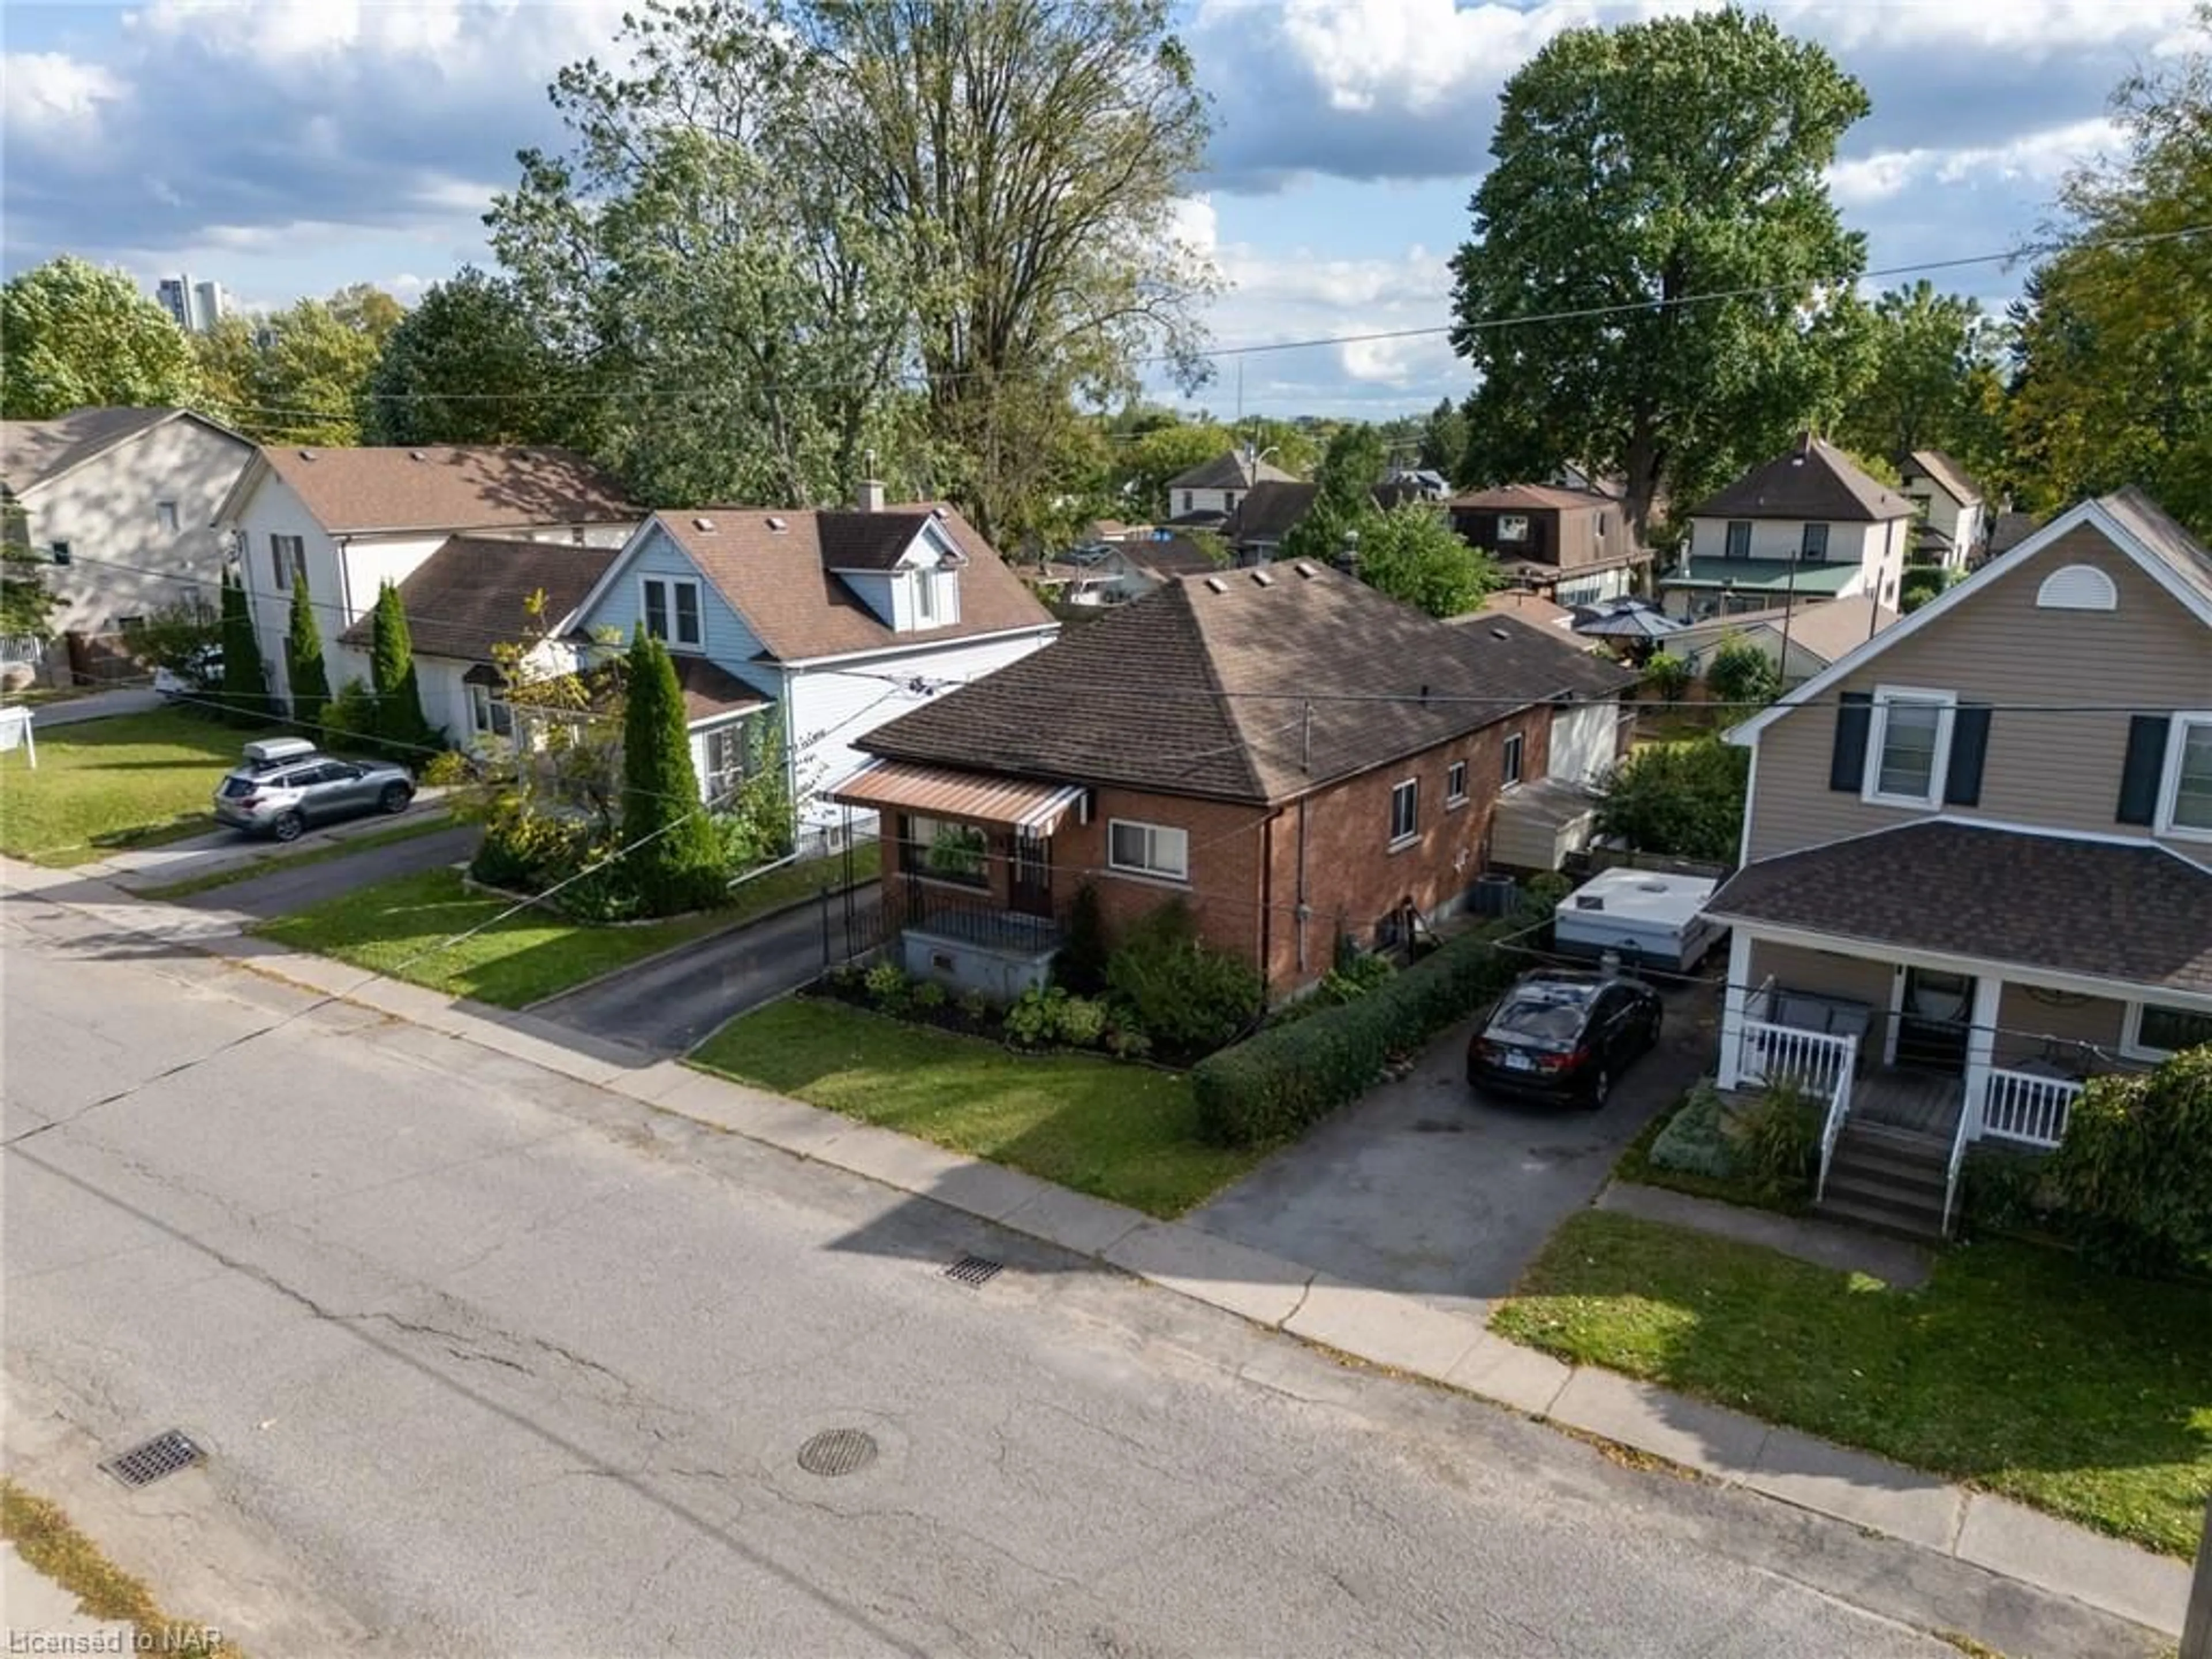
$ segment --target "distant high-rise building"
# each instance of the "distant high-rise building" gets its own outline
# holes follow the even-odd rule
[[[180,328],[191,332],[209,331],[230,312],[228,296],[219,283],[212,281],[193,282],[187,274],[160,279],[156,288],[157,300]]]

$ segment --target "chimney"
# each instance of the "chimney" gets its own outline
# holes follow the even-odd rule
[[[881,513],[886,509],[886,487],[881,480],[868,478],[861,481],[858,487],[857,500],[858,509],[865,513]]]

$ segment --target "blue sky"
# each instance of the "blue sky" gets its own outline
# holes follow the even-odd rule
[[[626,0],[143,0],[125,5],[9,3],[4,19],[4,259],[10,273],[64,250],[125,267],[145,281],[179,270],[219,280],[248,304],[276,305],[365,278],[410,297],[463,262],[487,262],[478,217],[491,192],[512,181],[516,149],[560,143],[544,86],[562,63],[608,48]],[[1231,284],[1210,313],[1216,344],[1227,346],[1435,325],[1446,317],[1445,259],[1467,231],[1466,201],[1484,166],[1499,88],[1559,28],[1683,9],[1670,0],[1571,0],[1521,5],[1431,0],[1190,0],[1183,28],[1215,106],[1218,132],[1185,216],[1185,233],[1210,248]],[[2133,66],[2155,66],[2188,41],[2190,0],[1769,0],[1784,27],[1825,43],[1869,88],[1875,112],[1850,133],[1832,182],[1847,222],[1867,233],[1876,267],[2003,251],[2035,232],[2065,167],[2110,147],[2106,96]],[[1242,360],[1247,411],[1392,414],[1465,392],[1468,379],[1438,338],[1259,354]],[[1938,282],[2000,304],[2017,289],[2020,271],[1991,264],[1937,275]],[[1228,359],[1202,400],[1226,413],[1237,401],[1237,366]]]

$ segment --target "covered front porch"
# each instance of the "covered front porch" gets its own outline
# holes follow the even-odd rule
[[[1054,833],[1070,813],[1084,811],[1088,792],[1080,786],[1014,779],[878,757],[825,793],[830,800],[879,812],[884,827],[883,894],[887,924],[898,934],[899,961],[909,974],[1006,1003],[1047,983],[1064,934],[1054,882]]]

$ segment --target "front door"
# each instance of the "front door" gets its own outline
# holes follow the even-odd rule
[[[1975,987],[1972,976],[1940,972],[1917,968],[1906,969],[1895,1054],[1898,1066],[1963,1076]]]
[[[1048,918],[1053,914],[1051,884],[1050,848],[1049,839],[1036,837],[1018,830],[1012,838],[1009,904],[1014,912]]]

